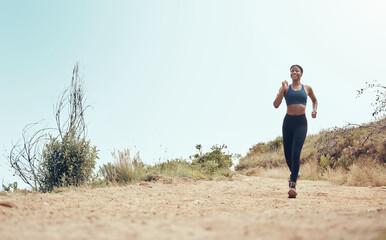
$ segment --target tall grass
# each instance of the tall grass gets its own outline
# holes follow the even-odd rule
[[[100,172],[102,176],[107,181],[113,183],[117,183],[124,184],[139,180],[145,172],[145,167],[140,158],[139,153],[131,157],[130,150],[126,149],[122,151],[115,151],[111,153],[115,161],[112,163],[105,164],[100,168]]]

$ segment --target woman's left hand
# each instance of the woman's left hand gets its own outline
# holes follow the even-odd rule
[[[317,113],[318,112],[314,111],[311,113],[312,117],[312,118],[316,118]]]

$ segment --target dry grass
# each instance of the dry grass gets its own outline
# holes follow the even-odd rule
[[[289,168],[281,167],[279,168],[277,168],[267,169],[267,171],[263,171],[261,175],[262,175],[262,177],[279,178],[283,178],[288,179],[289,175],[290,177],[290,173],[288,169]]]
[[[301,179],[314,180],[320,180],[319,174],[319,170],[317,162],[307,162],[309,163],[302,164],[300,167],[299,173],[300,171],[301,173]]]
[[[139,155],[136,155],[132,158],[131,158],[129,149],[125,149],[124,151],[120,151],[114,152],[112,154],[115,159],[115,161],[116,181],[122,183],[127,183],[131,182],[136,179],[136,174],[138,171],[138,167],[140,163]]]
[[[342,168],[333,169],[329,168],[322,172],[321,172],[317,162],[307,162],[309,163],[302,164],[299,171],[301,174],[300,180],[321,180],[333,182],[333,183],[354,186],[374,186],[372,187],[386,186],[386,168],[377,163],[370,164],[366,164],[361,163],[352,165],[349,170]],[[244,174],[251,176],[255,176],[286,179],[289,177],[290,173],[287,167],[269,168],[256,167],[244,171]]]
[[[131,158],[130,149],[126,149],[122,151],[116,151],[112,152],[112,155],[115,160],[113,163],[104,164],[100,169],[100,173],[105,180],[110,183],[115,184],[115,183],[122,184],[126,184],[135,181],[139,180],[144,174],[144,164],[142,163],[138,153]]]
[[[359,186],[386,186],[386,168],[381,166],[381,165],[374,163],[376,164],[368,165],[354,164],[351,168],[349,173],[347,177],[347,183],[348,185]]]

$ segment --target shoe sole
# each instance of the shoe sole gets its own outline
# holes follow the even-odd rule
[[[296,192],[295,190],[291,189],[290,189],[288,193],[288,198],[296,198],[297,193]]]

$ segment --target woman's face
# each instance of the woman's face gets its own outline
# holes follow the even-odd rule
[[[299,67],[295,66],[290,69],[291,77],[292,80],[300,80],[300,79],[302,75],[301,69]]]

